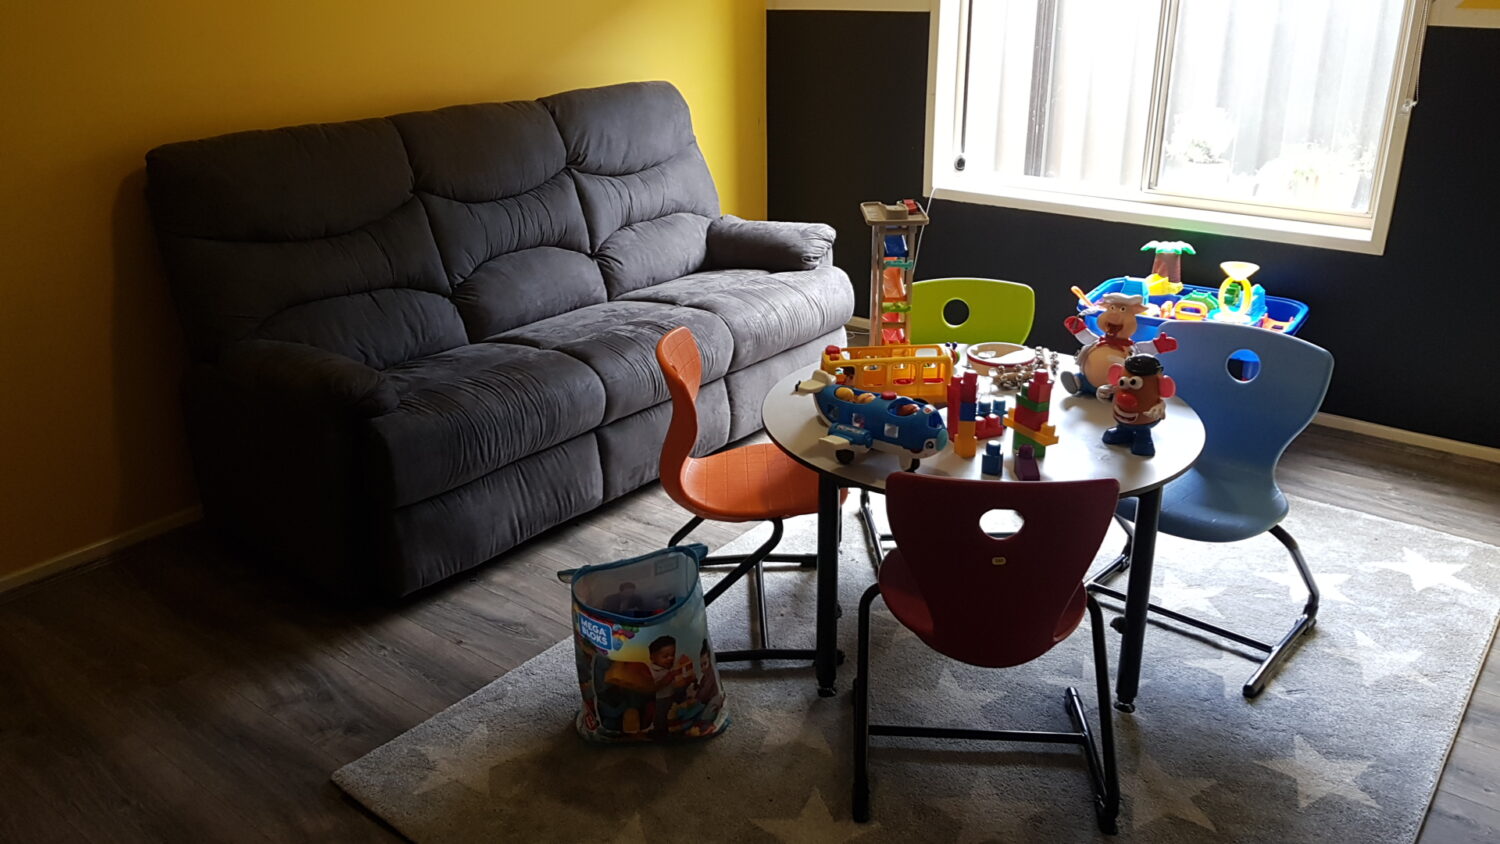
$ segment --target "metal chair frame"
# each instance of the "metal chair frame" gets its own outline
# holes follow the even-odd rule
[[[1120,795],[1112,718],[1110,681],[1102,611],[1093,596],[1087,600],[1094,660],[1099,717],[1098,742],[1084,712],[1079,691],[1070,685],[1065,691],[1064,706],[1074,727],[1072,731],[982,730],[870,723],[869,648],[871,612],[874,600],[881,595],[878,583],[866,590],[859,605],[857,671],[854,683],[854,758],[853,817],[858,822],[867,822],[871,816],[868,762],[870,737],[875,736],[897,736],[936,739],[975,740],[1078,745],[1084,750],[1088,767],[1097,823],[1102,833],[1114,835],[1117,831]]]
[[[1265,653],[1241,688],[1242,696],[1251,700],[1261,693],[1269,679],[1289,656],[1300,639],[1315,626],[1320,602],[1320,594],[1311,571],[1295,540],[1283,526],[1277,524],[1268,531],[1287,549],[1308,592],[1308,598],[1299,616],[1275,643],[1268,643],[1153,603],[1147,603],[1148,611],[1175,622]],[[1088,580],[1087,585],[1091,594],[1102,595],[1123,603],[1127,594],[1109,587],[1108,583],[1129,569],[1134,532],[1132,523],[1117,514],[1116,520],[1128,534],[1126,544],[1118,556]],[[1110,625],[1118,631],[1123,631],[1124,617],[1116,617]]]
[[[772,554],[784,535],[783,519],[771,519],[772,535],[749,554],[708,556],[700,564],[700,569],[730,566],[731,570],[704,594],[705,606],[710,604],[746,575],[750,577],[748,588],[756,611],[750,623],[753,648],[718,652],[714,657],[721,662],[775,660],[814,660],[817,652],[812,648],[800,649],[774,648],[771,644],[763,576],[766,563],[795,563],[795,567],[777,567],[786,570],[817,569],[817,554]],[[677,546],[706,519],[694,516],[673,535],[668,545]]]

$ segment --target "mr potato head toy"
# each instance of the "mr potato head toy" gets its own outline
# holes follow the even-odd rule
[[[1112,401],[1115,426],[1104,431],[1103,442],[1110,445],[1129,445],[1132,454],[1149,457],[1155,454],[1151,429],[1165,417],[1165,400],[1176,394],[1175,381],[1163,373],[1162,364],[1154,355],[1136,354],[1109,368],[1107,384],[1097,388],[1098,399]]]

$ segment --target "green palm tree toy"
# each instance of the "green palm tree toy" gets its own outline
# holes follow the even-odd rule
[[[1194,248],[1185,241],[1162,241],[1152,240],[1141,247],[1140,251],[1154,251],[1155,255],[1151,273],[1167,278],[1171,287],[1180,289],[1181,281],[1181,256],[1185,254],[1192,255],[1196,254]]]

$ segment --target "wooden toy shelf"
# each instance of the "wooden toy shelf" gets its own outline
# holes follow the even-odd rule
[[[910,212],[903,204],[889,205],[875,201],[861,203],[861,212],[872,233],[872,258],[870,284],[870,346],[909,343],[907,332],[907,315],[909,308],[909,289],[913,279],[923,229],[931,220],[922,208]]]

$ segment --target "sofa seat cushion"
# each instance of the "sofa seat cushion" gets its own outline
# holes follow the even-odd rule
[[[405,506],[466,484],[501,467],[589,431],[601,424],[606,392],[591,368],[566,354],[518,345],[485,343],[470,345],[389,368],[384,374],[400,396],[396,409],[369,421],[373,493],[378,503],[391,507]]]
[[[853,315],[853,290],[843,272],[833,267],[820,267],[812,270],[776,273],[741,269],[704,271],[619,296],[622,301],[650,301],[688,307],[716,314],[728,327],[734,342],[734,353],[728,369],[734,372],[840,328]]]
[[[604,385],[603,422],[607,424],[670,399],[655,353],[657,343],[664,334],[678,326],[688,326],[697,339],[702,360],[704,384],[718,379],[728,371],[735,343],[723,320],[710,312],[651,302],[619,301],[585,307],[494,336],[490,342],[521,345],[563,353],[587,365]]]

